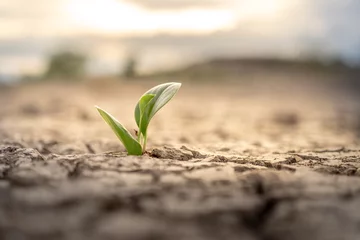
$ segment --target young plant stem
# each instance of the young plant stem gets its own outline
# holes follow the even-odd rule
[[[139,130],[138,134],[137,138],[138,137],[137,139],[141,146],[141,135],[142,135],[140,131]]]
[[[143,153],[144,153],[146,149],[147,138],[146,134],[143,139]]]
[[[138,139],[137,139],[140,144],[141,146],[142,144],[142,149],[143,153],[144,153],[146,149],[147,138],[146,134],[144,137],[143,134],[139,132],[138,137]]]

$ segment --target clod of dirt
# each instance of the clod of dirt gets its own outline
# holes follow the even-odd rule
[[[0,163],[9,164],[7,165],[13,166],[17,166],[21,164],[33,162],[31,161],[44,161],[43,157],[42,156],[39,152],[34,149],[28,148],[21,148],[10,146],[0,146]]]
[[[273,117],[273,121],[278,124],[280,125],[287,126],[294,126],[298,125],[300,121],[299,117],[296,113],[288,112],[280,112],[274,115],[276,116]]]
[[[254,170],[264,170],[268,169],[268,168],[260,166],[249,164],[243,164],[241,165],[235,166],[234,169],[235,172],[244,172]]]
[[[16,151],[19,147],[15,146],[1,146],[0,149],[0,154],[12,153]]]
[[[42,163],[36,162],[38,163],[27,164],[23,164],[16,168],[13,168],[8,171],[7,177],[9,181],[13,184],[20,186],[32,186],[41,184],[45,184],[51,181],[65,179],[68,174],[66,169],[62,168],[59,164],[55,162],[46,163]]]
[[[22,142],[16,140],[12,140],[8,139],[5,137],[4,136],[3,140],[0,140],[0,148],[8,147],[9,146],[19,148],[25,148],[25,146],[26,144]]]
[[[21,107],[21,112],[26,115],[30,115],[35,116],[41,114],[41,110],[37,105],[33,104],[27,104]]]
[[[344,175],[351,176],[356,174],[357,170],[355,167],[349,166],[318,166],[320,167],[315,167],[314,170],[321,173],[327,174],[340,175]]]
[[[221,148],[217,151],[226,152],[227,152],[231,150],[230,148],[224,147],[222,148]]]
[[[203,159],[207,157],[207,155],[203,154],[198,151],[190,149],[185,146],[183,146],[179,149],[190,151],[193,155],[194,158]]]
[[[206,155],[200,153],[200,152],[193,150],[191,150],[184,146],[183,145],[180,149],[168,147],[158,148],[153,149],[150,153],[150,156],[163,159],[171,159],[185,161],[195,158],[200,158],[202,159],[206,157]]]
[[[180,149],[165,147],[163,148],[156,148],[151,151],[150,156],[163,159],[171,159],[180,160],[184,161],[189,160],[193,158],[193,155],[191,151]]]

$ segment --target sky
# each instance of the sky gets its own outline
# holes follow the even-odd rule
[[[294,58],[307,54],[318,54],[324,56],[339,56],[351,64],[357,63],[360,58],[360,1],[356,0],[198,0],[33,0],[1,0],[0,5],[0,75],[13,76],[39,74],[45,70],[48,57],[55,52],[65,50],[72,50],[86,53],[89,59],[88,69],[89,73],[97,75],[118,73],[127,56],[132,55],[137,56],[140,71],[145,73],[173,68],[216,57],[277,57]]]

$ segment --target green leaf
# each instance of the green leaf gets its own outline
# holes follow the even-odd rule
[[[114,117],[99,107],[95,106],[102,117],[108,124],[112,129],[113,131],[123,144],[127,150],[129,155],[142,155],[142,148],[140,144],[133,137]]]
[[[168,103],[177,92],[181,86],[181,83],[177,83],[171,82],[172,83],[167,83],[159,85],[147,91],[143,96],[149,95],[150,94],[155,95],[152,100],[148,102],[148,103],[143,111],[140,110],[140,100],[135,109],[135,119],[141,133],[146,137],[147,129],[151,119],[166,103]]]
[[[143,114],[145,109],[147,105],[155,96],[154,94],[147,94],[143,95],[139,101],[139,104],[140,116]]]

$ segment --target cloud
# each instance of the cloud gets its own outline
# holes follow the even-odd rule
[[[32,0],[30,5],[28,0],[14,0],[10,1],[5,1],[0,4],[0,17],[12,18],[23,18],[27,19],[32,18],[36,18],[53,17],[58,15],[58,11],[64,1],[62,0],[53,0],[49,1],[45,0]]]
[[[306,19],[305,23],[311,28],[311,26],[316,27],[314,31],[310,32],[306,30],[306,26],[303,27],[301,34],[298,39],[301,41],[305,42],[314,48],[322,48],[326,49],[350,62],[360,62],[360,29],[357,23],[360,23],[360,1],[356,0],[348,0],[344,1],[338,0],[334,0],[330,1],[326,0],[320,0],[318,1],[313,1],[308,3],[305,13]]]
[[[175,0],[124,0],[125,2],[132,3],[144,8],[152,10],[173,10],[197,8],[210,8],[223,7],[228,5],[231,1],[229,0]]]
[[[66,0],[32,0],[30,4],[28,0],[13,0],[9,1],[0,1],[0,30],[0,39],[9,39],[15,37],[22,38],[26,36],[33,37],[62,34],[62,32],[68,31],[69,24],[66,18],[64,18],[65,14],[64,9],[64,4]]]

